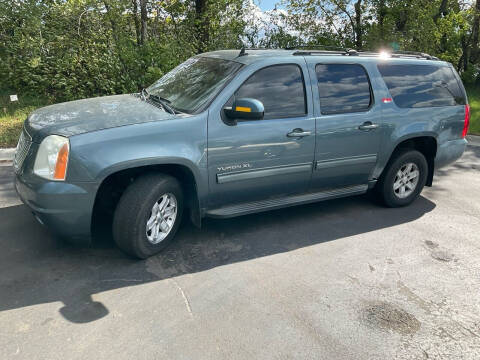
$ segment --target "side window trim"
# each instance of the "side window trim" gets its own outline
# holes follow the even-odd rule
[[[314,72],[315,70],[315,77],[316,83],[318,88],[320,83],[319,84],[318,77],[316,71],[318,65],[351,65],[360,66],[364,70],[369,86],[370,98],[370,102],[368,108],[358,110],[336,111],[324,112],[321,105],[320,100],[320,90],[318,89],[318,93],[319,99],[318,99],[320,107],[320,114],[326,116],[330,115],[334,115],[354,113],[363,113],[367,112],[371,110],[375,104],[375,97],[369,73],[363,64],[351,62],[345,63],[332,63],[315,63]]]
[[[265,66],[256,70],[249,76],[237,87],[233,93],[222,107],[222,120],[223,118],[223,108],[230,102],[232,98],[235,100],[236,94],[241,87],[252,77],[260,71],[271,67],[280,66],[292,65],[297,67],[300,71],[301,76],[302,80],[303,89],[304,107],[304,113],[293,116],[286,116],[264,117],[263,121],[264,120],[289,119],[293,118],[308,117],[308,99],[306,88],[304,71],[301,65],[297,63],[276,63],[278,64],[273,64]],[[241,122],[254,121],[259,121],[255,120],[242,119]]]

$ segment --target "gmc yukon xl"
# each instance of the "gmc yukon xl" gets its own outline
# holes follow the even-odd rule
[[[39,221],[58,235],[71,241],[90,241],[94,222],[103,215],[110,214],[113,236],[119,247],[130,255],[145,258],[159,252],[173,239],[183,216],[187,215],[199,227],[203,217],[225,218],[346,196],[362,194],[372,189],[387,207],[405,206],[413,202],[425,186],[432,186],[434,170],[458,159],[464,152],[469,121],[469,108],[464,87],[452,65],[425,54],[394,52],[389,54],[349,51],[241,49],[210,52],[189,59],[140,93],[94,98],[58,104],[38,109],[28,116],[18,143],[14,165],[17,193]]]

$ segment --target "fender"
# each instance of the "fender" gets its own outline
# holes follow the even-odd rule
[[[71,155],[68,172],[68,177],[78,182],[88,182],[95,183],[98,187],[109,176],[120,171],[146,166],[165,165],[178,165],[188,169],[193,176],[196,185],[198,202],[200,210],[208,194],[207,152],[206,147],[206,113],[198,115],[162,121],[124,126],[77,135],[70,137]]]
[[[438,134],[432,131],[422,131],[420,132],[410,133],[394,139],[391,136],[389,142],[382,145],[382,151],[378,154],[380,155],[376,167],[374,171],[373,177],[377,179],[380,177],[384,169],[390,160],[394,152],[399,144],[408,140],[417,138],[422,137],[430,137],[436,140],[438,149]],[[427,184],[431,184],[433,179],[434,165],[434,161],[429,161],[429,175],[427,179]]]

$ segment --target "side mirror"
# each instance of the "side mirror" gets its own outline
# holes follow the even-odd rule
[[[232,107],[225,107],[224,110],[225,115],[231,120],[243,119],[246,120],[259,120],[263,119],[264,115],[264,107],[261,101],[255,99],[249,98],[241,98],[235,100]]]

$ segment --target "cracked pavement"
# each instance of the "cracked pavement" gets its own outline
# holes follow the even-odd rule
[[[115,248],[107,235],[90,247],[76,247],[54,239],[19,201],[13,190],[11,167],[0,164],[0,339],[0,359],[227,359],[423,359],[480,359],[480,167],[480,146],[469,146],[461,160],[447,168],[438,170],[433,188],[427,188],[412,206],[399,209],[387,209],[372,203],[367,196],[341,199],[226,220],[206,220],[202,231],[184,222],[175,241],[164,253],[143,261],[131,260]]]

